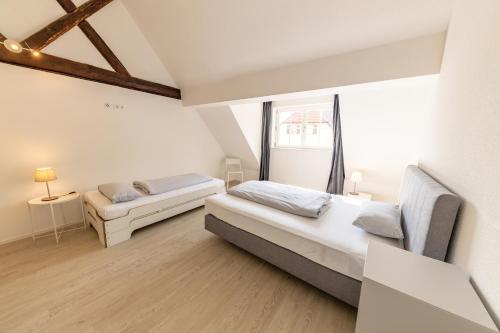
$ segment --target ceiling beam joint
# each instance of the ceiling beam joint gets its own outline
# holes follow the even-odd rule
[[[98,11],[114,0],[89,0],[71,12],[61,17],[35,33],[20,43],[32,49],[39,51],[41,50],[56,40],[61,36]]]
[[[91,25],[85,20],[77,24],[80,29],[86,36],[103,57],[105,58],[108,63],[116,72],[121,73],[125,75],[130,76],[130,75],[126,68],[105,42]],[[77,10],[77,6],[70,0],[56,0],[67,13],[71,13]]]

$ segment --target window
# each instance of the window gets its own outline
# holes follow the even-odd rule
[[[332,116],[332,112],[333,105],[330,103],[321,104],[275,107],[274,128],[275,134],[274,147],[279,148],[331,148],[333,143]]]

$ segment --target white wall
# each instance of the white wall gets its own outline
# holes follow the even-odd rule
[[[488,306],[496,314],[497,324],[500,313],[500,126],[500,0],[465,0],[457,3],[450,26],[438,91],[438,98],[428,134],[428,140],[421,154],[421,166],[427,171],[463,198],[465,203],[462,209],[452,244],[451,260],[470,273],[473,281]]]
[[[329,168],[332,154],[330,150],[290,149],[283,149],[271,148],[270,171],[270,180],[275,182],[294,185],[319,190],[325,192],[329,174]]]
[[[257,97],[299,92],[366,83],[428,75],[439,74],[446,33],[439,33],[395,43],[337,55],[297,64],[244,75],[209,84],[192,87],[183,87],[183,105],[197,105],[247,99]]]
[[[230,105],[231,109],[248,143],[260,167],[261,147],[261,143],[262,117],[263,107],[262,103],[252,103],[248,104]]]
[[[436,76],[365,85],[360,88],[353,87],[340,91],[340,106],[346,174],[345,191],[351,191],[353,185],[348,178],[353,170],[363,171],[364,179],[358,186],[358,190],[373,193],[374,199],[397,203],[402,175],[406,164],[417,164],[423,127],[430,108],[429,104],[432,100],[436,81]],[[321,190],[326,189],[331,163],[331,150],[273,149],[271,153],[270,180]],[[332,95],[307,100],[280,102],[275,103],[276,106],[287,104],[297,104],[315,102],[333,101]]]
[[[246,179],[254,179],[258,177],[259,162],[237,120],[230,106],[214,106],[210,107],[198,108],[197,111],[217,141],[227,157],[233,157],[241,159]],[[225,171],[222,163],[220,167],[221,172]]]
[[[0,243],[30,235],[31,231],[26,200],[45,194],[44,184],[33,183],[33,174],[36,167],[51,165],[60,178],[51,184],[54,193],[59,193],[74,190],[82,192],[96,188],[99,183],[157,177],[195,171],[215,176],[219,174],[219,164],[223,157],[223,152],[195,110],[182,107],[180,101],[121,88],[4,64],[0,64],[0,88],[1,93],[0,152]],[[133,73],[143,74],[142,78],[152,79],[149,74],[162,78],[164,83],[172,83],[170,76],[150,49],[119,1],[115,1],[96,15],[106,15],[93,18],[102,23],[98,31],[111,44],[121,45],[122,50],[132,47],[124,59],[129,70]],[[56,1],[31,0],[31,4],[40,6],[39,10],[23,10],[29,1],[15,1],[7,0],[0,3],[0,31],[6,35],[21,40],[31,32],[19,33],[27,28],[35,30],[63,13]],[[74,43],[73,39],[64,36],[52,46],[51,52],[59,56],[58,49],[77,55],[79,48],[71,48]],[[48,210],[36,210],[35,216],[38,229],[49,227]],[[72,206],[67,208],[66,214],[70,223],[78,220],[78,207]],[[83,50],[81,56],[85,55],[89,62],[100,63],[99,55]],[[114,14],[120,22],[120,32],[113,26],[103,24]],[[140,43],[130,47],[132,40],[123,39],[129,32],[139,39],[132,41]],[[106,109],[104,103],[124,105],[124,109]],[[22,19],[4,19],[22,13]],[[72,35],[80,37],[81,32],[72,29]]]

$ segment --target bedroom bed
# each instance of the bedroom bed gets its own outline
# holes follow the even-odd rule
[[[204,205],[206,198],[212,195],[225,192],[225,185],[223,180],[213,178],[209,181],[154,195],[148,195],[142,192],[140,198],[130,201],[118,203],[113,203],[98,190],[86,192],[84,196],[84,202],[86,218],[97,232],[101,243],[106,247],[112,246],[130,239],[132,232],[138,229]]]
[[[298,216],[251,201],[226,194],[219,194],[207,199],[205,205],[205,228],[209,231],[303,280],[337,298],[353,306],[358,307],[364,263],[368,244],[372,239],[440,260],[444,260],[460,203],[459,198],[453,194],[417,167],[409,166],[405,173],[400,199],[402,228],[405,236],[404,241],[377,236],[366,232],[352,225],[362,203],[359,199],[340,196],[333,196],[326,211],[317,219]]]

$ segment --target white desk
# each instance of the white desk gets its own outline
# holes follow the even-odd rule
[[[457,266],[439,261],[380,243],[372,240],[369,245],[364,271],[359,309],[356,327],[356,333],[452,333],[487,333],[498,332],[492,320],[484,307],[465,274]]]
[[[51,235],[47,235],[38,236],[37,237],[33,220],[32,209],[33,206],[50,206],[51,219],[56,243],[58,243],[61,236],[63,232],[81,229],[86,229],[85,214],[83,208],[83,204],[81,196],[78,192],[71,194],[62,196],[55,200],[49,201],[42,201],[43,196],[32,199],[33,200],[28,201],[28,205],[30,213],[30,219],[32,227],[32,236],[33,240]],[[78,228],[66,229],[61,230],[63,231],[58,231],[57,228],[54,211],[54,205],[58,205],[70,202],[78,199],[81,209],[83,226]]]

